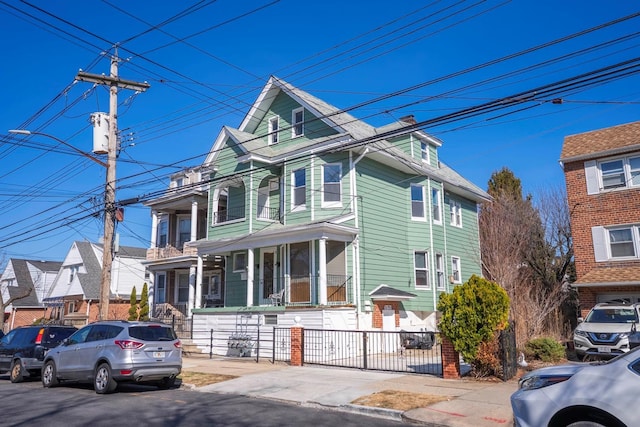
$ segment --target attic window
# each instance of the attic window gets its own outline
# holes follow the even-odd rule
[[[292,111],[292,138],[298,137],[304,135],[304,108],[299,108]]]
[[[278,143],[279,139],[278,136],[280,135],[278,134],[279,128],[279,116],[278,118],[277,116],[270,119],[269,120],[269,144],[274,144]]]

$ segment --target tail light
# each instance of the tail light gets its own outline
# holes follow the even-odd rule
[[[41,328],[39,331],[37,336],[35,340],[35,344],[39,345],[42,343],[42,339],[44,334],[44,328]]]
[[[141,348],[144,344],[143,343],[130,340],[116,340],[115,343],[117,345],[122,349],[137,349]]]
[[[175,347],[178,348],[182,348],[181,341],[179,340],[177,340],[174,344]]]

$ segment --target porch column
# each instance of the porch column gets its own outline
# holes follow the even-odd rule
[[[189,272],[189,288],[188,307],[188,311],[187,315],[191,318],[191,311],[194,306],[195,298],[195,292],[196,270],[196,266],[191,265]]]
[[[191,204],[191,224],[190,237],[190,241],[196,241],[197,237],[198,215],[198,202],[194,199]]]
[[[318,278],[319,300],[319,305],[327,305],[327,274],[326,259],[327,261],[326,252],[326,238],[322,238],[318,240],[319,244],[319,261]]]
[[[195,308],[197,309],[201,308],[202,304],[202,289],[203,267],[203,257],[199,254],[197,258],[196,278],[195,299]]]
[[[247,255],[247,289],[247,306],[249,307],[253,306],[253,301],[254,279],[254,250],[249,247]]]
[[[158,213],[156,210],[152,210],[152,227],[151,231],[150,248],[155,248],[157,243],[157,237],[158,217]]]

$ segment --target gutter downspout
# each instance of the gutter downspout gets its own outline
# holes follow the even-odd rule
[[[354,280],[354,295],[356,302],[356,306],[357,314],[356,318],[358,323],[356,328],[360,328],[361,300],[361,276],[359,243],[360,230],[357,239],[354,245]],[[367,146],[360,156],[351,161],[350,171],[352,186],[352,192],[351,197],[352,209],[351,209],[354,214],[355,221],[354,221],[356,229],[359,229],[358,212],[358,201],[355,168],[358,163],[368,154],[370,148]],[[354,151],[350,151],[350,155],[351,157]]]

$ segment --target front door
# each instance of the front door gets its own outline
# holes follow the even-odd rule
[[[271,303],[269,296],[278,290],[275,287],[276,280],[275,279],[275,249],[269,248],[271,249],[265,249],[261,251],[260,272],[260,295],[261,305],[267,305]]]

